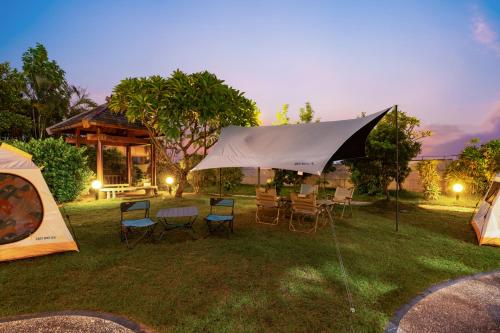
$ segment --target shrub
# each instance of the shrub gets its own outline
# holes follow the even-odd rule
[[[244,175],[241,168],[222,168],[220,172],[222,181],[222,185],[225,190],[228,191],[241,184]],[[219,170],[213,170],[215,173],[215,183],[219,185]]]
[[[41,140],[32,139],[28,142],[14,141],[10,144],[31,154],[34,162],[38,167],[42,168],[42,174],[47,184],[53,195],[58,202],[65,202],[75,200],[83,190],[87,188],[93,174],[87,163],[87,157],[85,153],[86,148],[77,148],[64,142],[62,138],[58,139],[50,138]]]
[[[446,174],[446,179],[451,184],[457,182],[464,184],[467,192],[474,194],[482,194],[486,192],[492,179],[496,173],[500,171],[500,139],[495,139],[480,145],[478,139],[472,139],[460,154],[458,159],[454,161],[447,167]]]
[[[417,169],[421,178],[424,189],[424,198],[427,200],[437,200],[441,194],[440,183],[440,177],[437,171],[437,161],[429,160],[425,161],[420,161],[417,165]]]
[[[214,171],[210,169],[207,170],[193,171],[192,171],[188,174],[187,179],[188,183],[192,186],[195,192],[196,193],[200,193],[201,189],[214,182]]]

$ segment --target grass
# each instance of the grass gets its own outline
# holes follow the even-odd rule
[[[470,212],[441,208],[435,205],[430,209],[419,207],[420,199],[408,200],[402,203],[400,232],[394,232],[393,203],[377,202],[371,206],[355,207],[353,219],[336,220],[336,229],[357,313],[350,314],[330,228],[324,228],[314,235],[291,233],[283,220],[277,227],[254,224],[254,199],[237,197],[235,233],[231,238],[213,237],[192,241],[187,233],[173,231],[162,242],[141,244],[129,252],[118,238],[119,200],[89,201],[65,205],[80,245],[80,253],[66,253],[0,264],[0,316],[59,310],[80,309],[110,312],[128,317],[163,332],[347,332],[352,325],[355,332],[381,332],[392,315],[399,307],[433,284],[456,277],[500,268],[500,252],[497,248],[477,246],[475,236],[468,223]],[[160,207],[195,205],[201,208],[201,215],[207,214],[208,196],[187,194],[182,201],[160,197],[152,200],[152,217]],[[197,223],[198,233],[202,235],[205,231],[201,218]]]

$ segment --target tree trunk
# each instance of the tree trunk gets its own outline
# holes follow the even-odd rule
[[[386,196],[386,200],[389,201],[390,201],[389,189],[387,188],[389,187],[388,184],[385,184],[384,187],[384,192]]]
[[[176,198],[182,198],[182,195],[184,191],[187,181],[187,173],[185,170],[181,170],[179,173],[179,180],[177,189],[175,195]]]

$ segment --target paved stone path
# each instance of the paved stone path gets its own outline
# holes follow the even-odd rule
[[[386,333],[429,333],[433,332],[448,333],[467,333],[482,332],[489,333],[500,332],[500,271],[489,273],[484,273],[446,282],[432,287],[399,310],[386,328]]]
[[[140,325],[123,318],[108,314],[86,311],[67,311],[23,316],[0,319],[0,333],[96,333],[144,333],[153,331],[146,329]]]

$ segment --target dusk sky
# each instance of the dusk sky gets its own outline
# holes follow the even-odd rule
[[[433,130],[435,135],[424,143],[424,155],[457,154],[470,137],[480,137],[484,140],[500,137],[500,1],[301,1],[81,1],[2,1],[2,19],[0,23],[0,62],[9,61],[15,67],[21,67],[21,54],[39,41],[47,47],[50,58],[57,61],[66,72],[69,82],[87,89],[93,99],[101,103],[120,80],[126,77],[158,74],[166,76],[178,68],[186,72],[209,70],[256,102],[263,114],[264,124],[270,124],[283,103],[289,103],[292,118],[296,118],[298,110],[308,100],[322,121],[354,118],[362,112],[373,113],[397,103],[403,111],[421,118],[424,128]]]

